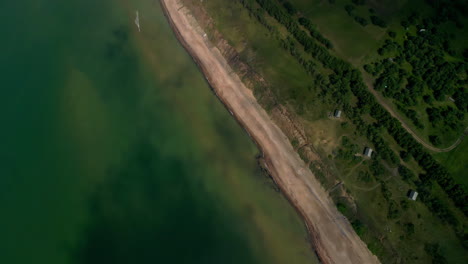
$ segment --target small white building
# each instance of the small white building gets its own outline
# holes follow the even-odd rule
[[[417,198],[418,194],[419,193],[413,190],[409,190],[408,194],[408,198],[411,200],[415,201]]]
[[[371,148],[367,147],[365,147],[364,151],[364,155],[370,158],[372,156],[373,150]]]
[[[335,110],[334,113],[334,117],[336,118],[340,118],[341,116],[342,111],[340,110]]]

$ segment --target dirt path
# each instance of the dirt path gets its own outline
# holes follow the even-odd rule
[[[421,144],[426,148],[432,151],[437,152],[448,152],[452,150],[458,146],[463,140],[467,132],[468,132],[468,127],[461,136],[450,146],[446,148],[437,148],[426,142],[417,135],[409,126],[385,101],[379,93],[373,89],[373,87],[368,81],[367,83],[368,89],[375,97],[381,106],[382,105],[394,118],[398,119],[404,129],[413,136],[413,138]]]
[[[315,249],[321,261],[326,264],[331,263],[343,264],[347,263],[366,264],[379,263],[378,259],[371,253],[354,231],[349,223],[337,210],[333,203],[314,176],[291,146],[289,141],[279,128],[274,124],[267,114],[256,101],[252,93],[233,72],[217,48],[209,44],[203,32],[185,7],[181,5],[178,0],[159,0],[178,39],[191,55],[201,69],[212,88],[219,98],[233,114],[241,125],[245,128],[263,152],[269,171],[286,196],[301,214],[308,227]]]

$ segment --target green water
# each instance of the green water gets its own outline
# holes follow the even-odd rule
[[[157,1],[93,0],[25,0],[21,1],[1,1],[0,84],[0,263],[66,263],[316,263],[304,227],[297,215],[281,195],[275,192],[267,178],[260,173],[255,160],[258,151],[245,133],[213,95],[193,62],[177,42],[168,26]],[[134,24],[135,10],[140,12],[141,33]]]

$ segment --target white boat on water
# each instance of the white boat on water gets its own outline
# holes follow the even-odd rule
[[[137,9],[136,14],[135,23],[138,28],[138,29],[140,33],[140,28],[139,13]]]

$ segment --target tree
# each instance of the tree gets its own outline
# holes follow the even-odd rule
[[[434,145],[437,146],[441,144],[441,140],[440,140],[439,136],[435,135],[430,135],[429,138],[430,142]]]
[[[370,19],[372,23],[373,24],[382,28],[388,27],[387,26],[387,25],[385,21],[384,21],[380,18],[374,15],[373,14],[370,18]]]
[[[359,24],[363,26],[367,26],[368,25],[368,21],[364,18],[359,16],[354,16],[354,20],[359,23]]]
[[[351,16],[352,15],[352,11],[356,8],[352,5],[345,5],[344,9],[345,9],[348,14],[349,15]]]
[[[353,3],[357,5],[365,5],[366,4],[366,0],[352,0]]]
[[[297,13],[297,11],[295,7],[289,2],[284,0],[283,5],[289,14],[293,15]]]
[[[402,22],[401,20],[401,25],[405,28],[409,27],[409,23],[407,21],[403,20]]]
[[[432,258],[432,263],[435,264],[444,264],[448,263],[444,256],[441,255],[440,251],[440,247],[438,243],[433,243],[435,244],[430,243],[426,243],[424,247],[425,252]]]
[[[344,215],[346,214],[347,210],[347,209],[346,205],[340,202],[339,201],[336,205],[338,210]]]
[[[360,220],[356,219],[351,224],[356,233],[361,237],[367,232],[367,228]]]
[[[400,212],[398,206],[396,202],[392,200],[390,200],[387,216],[388,219],[395,219],[399,217],[400,216]]]
[[[408,162],[409,161],[411,157],[409,153],[406,151],[401,151],[400,154],[401,159],[406,162]]]
[[[406,231],[408,235],[410,235],[414,234],[415,230],[414,225],[413,223],[405,223],[404,226]]]

